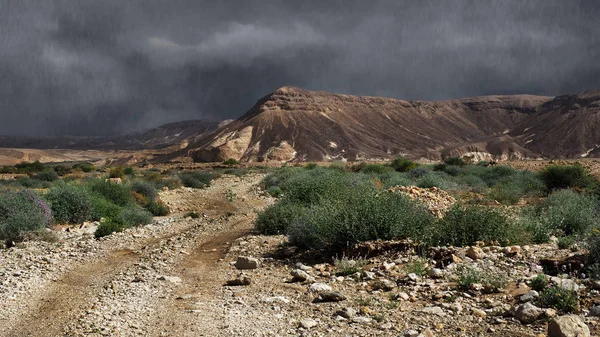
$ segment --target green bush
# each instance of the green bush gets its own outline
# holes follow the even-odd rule
[[[587,235],[598,222],[598,210],[597,201],[592,197],[577,193],[571,190],[558,190],[549,195],[549,197],[537,207],[537,214],[544,227],[553,230],[560,230],[565,236],[574,235]]]
[[[569,249],[575,245],[575,243],[576,243],[574,238],[570,236],[566,236],[568,237],[559,237],[557,243],[558,248],[561,249]]]
[[[273,197],[278,198],[282,195],[283,191],[282,190],[279,186],[271,186],[267,191],[268,194]]]
[[[105,236],[118,232],[122,231],[124,229],[123,224],[118,221],[113,220],[110,218],[108,218],[103,220],[97,228],[94,234],[96,238],[104,237]]]
[[[146,207],[146,208],[152,215],[157,216],[165,216],[169,214],[169,210],[168,206],[161,201],[159,200],[151,200]]]
[[[49,168],[35,175],[34,178],[43,181],[51,182],[55,181],[59,179],[59,176],[55,170],[51,168]]]
[[[279,202],[268,207],[258,215],[256,222],[256,229],[262,234],[268,235],[285,234],[289,226],[305,213],[305,208],[301,205],[289,202]]]
[[[455,205],[446,214],[444,218],[439,221],[433,237],[435,245],[443,245],[466,246],[474,245],[478,241],[490,242],[491,241],[503,244],[514,243],[518,241],[519,231],[517,231],[517,224],[510,217],[499,210],[483,206],[475,206]]]
[[[445,164],[451,166],[464,166],[467,164],[463,158],[457,157],[448,157],[450,158],[446,158],[444,161]]]
[[[125,168],[121,167],[113,167],[115,168],[111,168],[109,172],[109,177],[112,178],[123,178],[125,175]]]
[[[594,187],[595,181],[587,172],[583,166],[579,165],[552,165],[546,167],[540,174],[541,179],[545,184],[548,191],[560,189],[577,188],[590,188]]]
[[[123,173],[126,175],[131,176],[135,175],[135,169],[132,167],[126,167],[123,169]]]
[[[588,237],[587,242],[587,247],[589,251],[589,259],[591,262],[598,263],[600,262],[600,230],[596,229],[592,230],[592,234]]]
[[[417,167],[416,163],[406,158],[402,157],[397,157],[399,158],[394,159],[391,164],[392,168],[397,171],[400,172],[408,172]]]
[[[52,185],[49,182],[40,180],[35,178],[26,177],[22,177],[18,179],[17,178],[17,183],[22,186],[26,188],[35,189],[41,189],[48,188]]]
[[[16,172],[13,173],[33,173],[40,172],[46,169],[46,166],[42,163],[38,161],[37,161],[29,163],[27,162],[20,163],[15,165]]]
[[[532,279],[531,280],[529,284],[531,288],[532,289],[537,291],[540,292],[544,290],[547,287],[548,281],[545,275],[543,274],[538,274],[537,276]]]
[[[179,174],[179,178],[180,178],[183,185],[187,187],[201,189],[210,186],[211,182],[216,176],[211,173],[199,171],[195,171],[193,172],[187,172]]]
[[[225,165],[233,166],[241,164],[240,163],[239,161],[232,158],[230,158],[226,160],[222,163]]]
[[[130,189],[134,192],[143,195],[148,201],[152,201],[156,199],[158,197],[158,193],[154,185],[148,182],[137,181],[132,184],[131,183]]]
[[[90,215],[91,220],[98,221],[104,218],[109,218],[113,219],[117,218],[120,213],[122,208],[100,195],[91,194],[90,199],[92,206],[91,217]]]
[[[49,203],[55,220],[60,223],[72,223],[77,224],[90,219],[92,212],[92,203],[89,195],[85,189],[79,186],[61,184],[51,188],[45,196],[46,199]]]
[[[122,207],[130,205],[133,203],[133,197],[131,192],[128,187],[122,184],[116,184],[108,182],[98,179],[87,179],[87,185],[90,191],[94,194],[96,194],[101,196],[117,205]]]
[[[363,166],[360,172],[368,174],[382,174],[388,172],[393,171],[393,169],[387,166],[375,164],[368,164],[364,166]]]
[[[560,287],[548,287],[543,290],[538,298],[538,302],[541,307],[549,307],[554,308],[558,310],[563,313],[574,313],[579,311],[579,297],[577,292],[572,290],[565,289]]]
[[[383,239],[385,240],[412,237],[423,237],[429,226],[433,221],[433,216],[421,205],[402,195],[391,193],[386,193],[376,196],[376,191],[373,187],[359,186],[361,187],[348,188],[347,192],[336,198],[328,198],[317,204],[310,207],[303,216],[295,220],[288,228],[288,234],[291,243],[300,247],[309,248],[341,248],[349,244],[371,240]]]
[[[83,172],[87,173],[92,172],[96,170],[96,168],[93,164],[85,162],[81,163],[78,163],[74,165],[73,164],[73,169],[76,170],[80,170]]]
[[[135,206],[130,206],[123,209],[119,215],[117,220],[123,224],[125,228],[148,224],[152,222],[152,215],[146,210],[142,208]]]
[[[57,176],[64,176],[71,173],[72,171],[72,169],[70,167],[62,165],[57,165],[53,167],[54,171],[59,175]]]
[[[47,226],[48,222],[48,214],[43,213],[48,208],[42,200],[38,198],[31,198],[30,195],[34,195],[33,192],[25,191],[19,192],[9,192],[0,194],[0,239],[6,241],[9,245],[14,241],[18,241],[24,232],[39,230]]]
[[[351,183],[348,179],[348,174],[327,168],[320,167],[312,170],[302,170],[291,176],[286,178],[277,185],[282,189],[286,200],[308,206],[316,204],[321,200],[335,198],[343,192],[347,191],[347,185]]]

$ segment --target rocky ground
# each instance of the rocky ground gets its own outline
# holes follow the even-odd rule
[[[284,236],[258,236],[251,233],[256,211],[273,201],[256,187],[262,175],[248,175],[240,178],[226,175],[204,190],[180,189],[161,193],[161,197],[174,211],[173,215],[157,219],[153,225],[132,229],[97,240],[86,229],[61,233],[59,242],[27,242],[17,247],[0,251],[0,335],[9,336],[416,336],[545,336],[550,329],[554,336],[599,336],[600,284],[567,277],[552,277],[549,283],[578,290],[582,299],[581,313],[576,316],[564,316],[552,309],[538,307],[535,294],[528,286],[530,280],[541,272],[546,260],[577,259],[578,252],[558,248],[556,244],[515,247],[440,248],[430,251],[428,258],[421,258],[409,242],[371,242],[339,254],[337,260],[317,255],[303,254],[288,246]],[[465,268],[473,268],[487,275],[486,280],[458,291],[456,276]],[[507,279],[503,289],[491,289],[497,279]],[[201,216],[197,220],[183,215],[193,210]],[[568,328],[580,334],[553,334]]]

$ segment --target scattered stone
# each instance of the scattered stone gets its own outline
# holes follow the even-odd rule
[[[303,271],[307,271],[313,269],[312,267],[302,264],[304,263],[299,262],[295,264],[295,268],[298,269],[302,270]]]
[[[520,321],[527,324],[533,322],[537,320],[544,314],[544,310],[534,305],[529,302],[526,303],[519,306],[515,313],[515,317]]]
[[[290,300],[285,297],[281,296],[276,296],[272,297],[267,297],[263,298],[263,302],[268,303],[274,303],[276,302],[287,303],[285,304],[290,303]]]
[[[590,337],[590,331],[588,327],[585,323],[582,318],[576,315],[564,315],[566,316],[561,316],[554,319],[548,324],[548,337]]]
[[[295,269],[291,271],[292,281],[293,282],[304,282],[310,280],[312,280],[312,277],[306,272],[300,269]]]
[[[359,316],[356,316],[351,319],[352,322],[357,323],[361,323],[361,324],[365,323],[369,323],[373,320],[371,318]]]
[[[387,279],[380,279],[372,282],[371,285],[372,290],[378,290],[391,291],[397,287],[397,284]]]
[[[158,280],[171,282],[172,283],[178,284],[182,282],[181,278],[176,276],[160,276],[158,279]]]
[[[433,269],[429,269],[428,274],[430,277],[436,279],[440,279],[444,277],[444,271],[438,268],[431,268]]]
[[[230,286],[243,286],[250,285],[251,283],[251,278],[246,275],[240,274],[237,278],[230,280],[227,281],[227,285]]]
[[[589,312],[589,316],[596,317],[600,317],[600,306],[594,306],[596,307],[592,307]]]
[[[421,332],[419,336],[426,337],[435,337],[434,333],[430,330],[432,329],[427,328],[422,331]]]
[[[408,330],[404,332],[404,337],[417,337],[419,336],[419,332],[415,330]]]
[[[259,260],[253,257],[239,256],[235,264],[236,268],[241,270],[252,269],[257,269],[259,266]]]
[[[312,319],[308,318],[304,319],[302,319],[299,323],[299,325],[300,327],[308,330],[318,325],[318,322]]]
[[[486,256],[482,249],[478,247],[474,246],[472,247],[470,247],[466,252],[466,256],[474,260],[482,259]]]
[[[338,302],[346,300],[346,297],[342,293],[334,291],[323,291],[325,292],[320,292],[318,297],[316,298],[315,298],[314,302]]]
[[[332,291],[332,287],[324,283],[314,283],[309,287],[308,291],[310,292],[319,293],[323,292]]]
[[[533,290],[532,290],[526,294],[523,295],[518,299],[522,302],[529,302],[539,297],[539,293],[537,291]]]
[[[478,317],[485,318],[486,318],[487,315],[485,311],[482,310],[477,308],[473,308],[472,311],[473,315]]]
[[[353,318],[356,314],[356,310],[352,308],[348,307],[345,308],[336,312],[335,315],[343,317],[347,319],[349,319]]]
[[[442,317],[446,315],[442,308],[437,306],[433,306],[435,307],[424,307],[423,309],[419,310],[424,313],[437,315]]]

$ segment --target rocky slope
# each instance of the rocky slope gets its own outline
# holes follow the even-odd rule
[[[500,96],[489,96],[433,102],[419,101],[407,101],[377,97],[363,97],[310,91],[292,87],[283,87],[258,101],[249,111],[237,120],[215,131],[195,138],[180,155],[188,155],[198,162],[222,161],[231,158],[248,161],[287,161],[386,158],[403,154],[415,158],[438,159],[449,156],[461,156],[472,157],[476,160],[487,159],[501,160],[545,157],[550,158],[591,156],[600,155],[600,128],[596,127],[600,105],[600,90],[575,95],[552,97],[526,95]]]

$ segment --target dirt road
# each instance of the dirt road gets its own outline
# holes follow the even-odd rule
[[[214,301],[231,268],[223,258],[234,240],[251,231],[256,210],[265,206],[265,198],[259,195],[256,185],[261,177],[257,175],[240,178],[227,176],[218,180],[209,188],[202,190],[181,189],[162,193],[161,197],[176,213],[169,217],[160,219],[157,225],[112,235],[109,239],[94,243],[98,247],[81,262],[64,260],[57,263],[65,266],[66,272],[59,268],[44,277],[53,280],[23,286],[19,292],[10,295],[11,300],[0,319],[0,336],[173,336],[197,335],[211,336],[224,335],[222,331],[225,312],[203,304]],[[202,215],[199,219],[184,218],[180,215],[187,211],[195,211]]]

